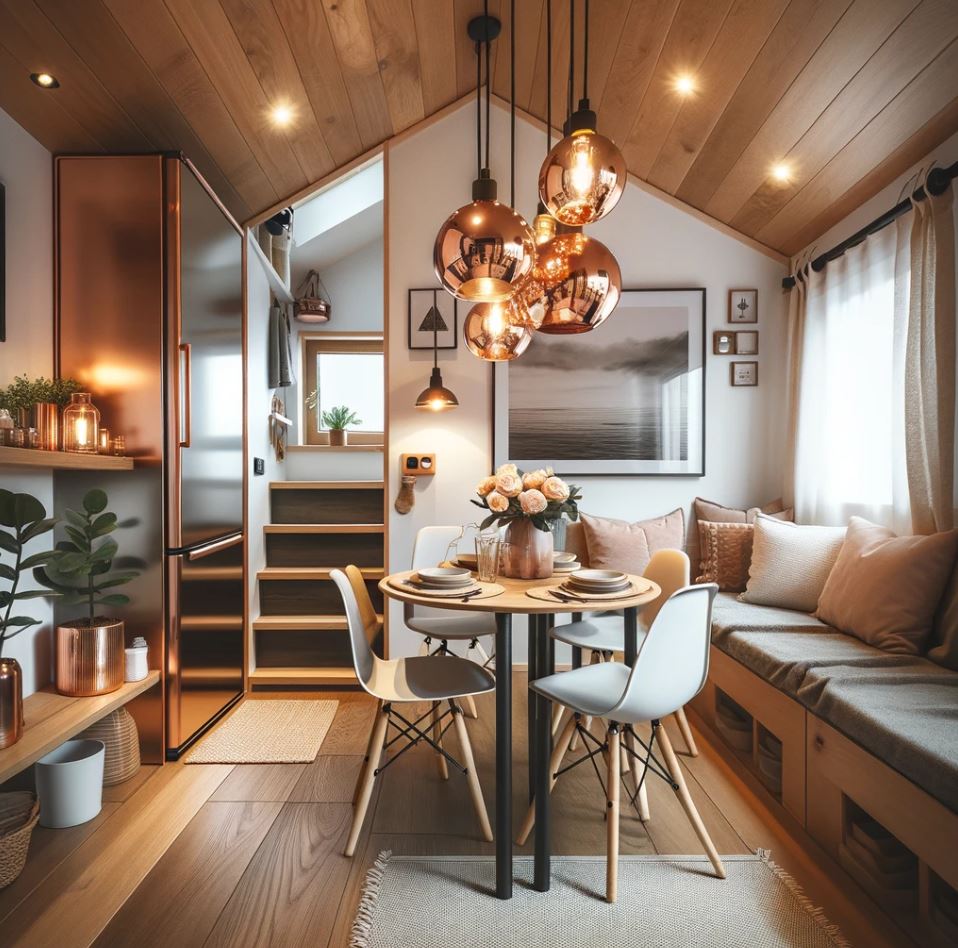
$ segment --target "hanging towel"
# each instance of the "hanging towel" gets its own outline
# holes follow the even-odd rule
[[[292,361],[290,331],[288,317],[281,305],[275,304],[270,309],[268,333],[269,337],[268,368],[268,384],[270,388],[286,387],[293,384]]]

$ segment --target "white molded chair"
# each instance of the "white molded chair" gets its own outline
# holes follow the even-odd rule
[[[439,754],[441,776],[448,780],[448,763],[465,773],[484,840],[492,842],[493,836],[476,769],[471,746],[459,701],[464,698],[492,691],[496,681],[487,670],[472,661],[454,656],[422,656],[389,660],[380,659],[369,646],[382,628],[361,573],[354,565],[343,570],[333,569],[330,574],[339,589],[345,606],[355,671],[363,689],[378,700],[376,718],[354,794],[354,816],[345,852],[348,857],[354,854],[376,778],[409,746],[424,740]],[[443,736],[450,726],[455,726],[463,757],[462,765],[443,749]],[[397,711],[396,704],[430,702],[430,710],[411,721]],[[382,752],[402,737],[407,745],[380,766]],[[398,733],[390,740],[386,731],[391,723]],[[442,710],[442,702],[449,704],[447,710]],[[448,715],[453,721],[442,725]],[[430,723],[419,727],[427,717]]]
[[[476,652],[484,666],[491,661],[481,642],[482,638],[495,636],[496,630],[495,616],[490,613],[465,613],[437,608],[425,608],[406,603],[404,607],[404,621],[407,627],[425,637],[421,654],[428,654],[433,651],[439,654],[449,654],[448,643],[452,641],[468,641],[465,657],[469,658],[471,652]],[[413,551],[411,569],[417,569],[437,566],[448,558],[452,547],[462,534],[462,528],[457,526],[430,526],[419,529]],[[470,697],[464,703],[471,717],[477,717],[474,701]],[[438,641],[438,646],[433,650],[433,643]]]
[[[622,735],[626,736],[625,751],[642,765],[633,804],[650,771],[672,786],[718,877],[725,878],[725,869],[693,802],[662,720],[692,699],[704,686],[708,670],[712,605],[719,587],[713,583],[680,588],[663,605],[641,644],[633,669],[619,662],[604,662],[535,680],[529,687],[551,701],[563,704],[570,712],[554,749],[550,765],[550,790],[555,784],[557,773],[574,733],[581,735],[586,754],[564,770],[603,754],[606,762],[607,834],[607,901],[616,901]],[[600,742],[581,724],[584,715],[608,722],[604,740]],[[535,813],[533,802],[520,831],[519,845],[525,842],[532,827]],[[635,733],[634,724],[651,721],[651,738],[647,744]]]
[[[592,650],[592,660],[611,660],[613,653],[624,651],[624,620],[621,614],[597,616],[553,628],[550,633],[556,640],[583,650]],[[674,592],[690,584],[690,560],[684,552],[676,549],[666,549],[654,553],[643,575],[658,585],[662,591],[659,597],[644,607],[639,616],[639,642],[651,627],[661,607]],[[698,752],[684,709],[679,707],[674,715],[690,756],[695,757]],[[554,732],[559,727],[559,714],[554,719]]]

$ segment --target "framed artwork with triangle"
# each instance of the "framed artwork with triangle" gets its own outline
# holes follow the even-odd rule
[[[455,350],[458,345],[458,301],[439,286],[434,288],[416,288],[408,290],[408,349],[426,349]]]

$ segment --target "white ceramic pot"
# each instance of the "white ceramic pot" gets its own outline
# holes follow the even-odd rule
[[[35,774],[37,791],[40,803],[40,825],[52,828],[64,828],[84,823],[96,817],[101,810],[105,747],[101,740],[70,740],[37,761]]]

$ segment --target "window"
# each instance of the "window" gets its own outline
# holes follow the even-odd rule
[[[351,335],[325,334],[304,339],[304,443],[315,445],[329,444],[328,429],[322,425],[322,414],[337,406],[347,406],[361,420],[349,428],[351,444],[383,444],[385,400],[383,338],[377,334],[357,334]],[[309,397],[314,391],[316,395],[314,404]]]

